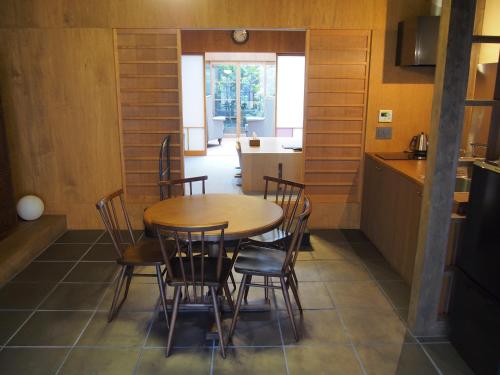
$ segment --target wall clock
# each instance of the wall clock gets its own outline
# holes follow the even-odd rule
[[[233,30],[231,35],[234,42],[238,44],[242,44],[247,42],[249,37],[249,33],[247,30],[243,29],[239,29],[237,30]]]

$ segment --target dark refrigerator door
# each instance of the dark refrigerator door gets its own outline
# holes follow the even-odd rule
[[[459,270],[454,273],[454,285],[449,316],[449,321],[451,330],[450,337],[452,343],[460,354],[477,375],[500,375],[500,301],[485,291]]]
[[[462,239],[457,256],[457,266],[466,274],[483,288],[500,299],[500,174],[497,167],[489,167],[485,162],[474,165],[467,216]]]

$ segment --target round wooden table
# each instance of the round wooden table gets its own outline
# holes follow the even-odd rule
[[[283,211],[281,207],[273,202],[265,200],[260,197],[232,194],[206,194],[204,195],[182,196],[168,199],[158,202],[146,209],[144,216],[145,222],[149,224],[155,223],[174,226],[187,226],[218,223],[228,221],[229,225],[224,234],[225,240],[237,240],[261,234],[271,230],[279,226],[283,219]],[[219,235],[215,234],[211,239],[210,233],[205,233],[206,240],[217,240]]]

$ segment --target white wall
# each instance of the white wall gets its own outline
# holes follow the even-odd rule
[[[203,55],[182,55],[182,99],[183,119],[185,150],[190,151],[201,151],[205,150],[205,132],[204,125],[205,117],[204,100],[205,96],[204,91],[204,62]]]
[[[305,63],[305,56],[277,56],[277,105],[276,128],[303,128],[304,102]]]

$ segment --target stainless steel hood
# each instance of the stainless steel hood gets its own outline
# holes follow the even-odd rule
[[[440,16],[419,16],[399,22],[398,27],[398,38],[396,58],[396,65],[401,66],[436,66],[436,57]]]

